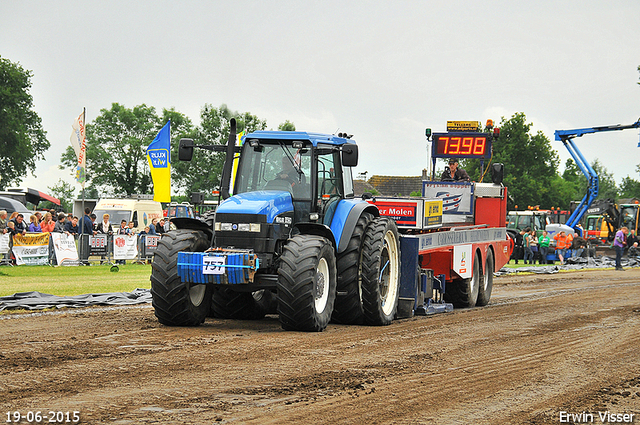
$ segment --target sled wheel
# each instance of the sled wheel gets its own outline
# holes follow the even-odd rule
[[[446,291],[444,295],[445,301],[453,304],[455,308],[473,307],[475,306],[478,298],[480,279],[481,281],[479,258],[476,252],[474,259],[472,277],[467,279],[458,279],[446,284]]]
[[[336,294],[336,261],[333,247],[330,241],[322,237],[310,235],[298,235],[291,238],[284,248],[278,273],[277,293],[278,311],[281,326],[286,330],[315,331],[321,331],[325,329],[329,322],[333,308]]]
[[[367,228],[363,239],[361,264],[362,274],[362,300],[365,323],[371,325],[389,325],[394,318],[397,309],[399,293],[400,265],[398,229],[394,221],[385,217],[380,217],[373,220]]]
[[[362,306],[362,300],[361,281],[360,277],[361,271],[360,260],[363,237],[366,227],[374,217],[369,213],[363,213],[359,219],[345,251],[338,255],[337,260],[337,274],[338,274],[336,299],[332,316],[332,320],[338,323],[347,324],[360,324],[364,323],[364,312]]]
[[[152,262],[151,284],[152,304],[155,310],[155,314],[160,323],[171,326],[196,326],[204,321],[209,311],[212,287],[204,284],[182,283],[177,272],[177,264],[178,252],[201,252],[209,248],[209,241],[203,232],[190,230],[178,230],[165,233],[160,240]]]
[[[493,283],[495,265],[494,264],[494,258],[492,250],[488,249],[484,267],[482,275],[482,279],[479,286],[477,302],[476,303],[477,306],[485,306],[489,303],[491,295]]]

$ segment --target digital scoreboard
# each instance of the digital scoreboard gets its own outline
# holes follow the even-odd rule
[[[488,133],[463,132],[434,133],[432,136],[432,158],[447,158],[451,157],[462,158],[468,158],[487,159],[491,157],[491,151],[492,135]]]

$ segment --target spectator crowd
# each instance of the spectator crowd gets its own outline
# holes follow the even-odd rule
[[[109,220],[110,214],[104,214],[101,221],[96,223],[97,217],[86,207],[82,221],[72,214],[58,213],[54,210],[43,212],[36,212],[30,215],[28,224],[23,213],[14,212],[9,217],[7,211],[0,209],[0,234],[7,234],[14,235],[18,234],[51,232],[72,235],[76,238],[81,234],[106,234],[110,235],[119,234],[136,235],[135,226],[133,221],[122,220],[116,229]],[[138,233],[138,235],[161,235],[169,231],[169,221],[154,219],[151,223]]]

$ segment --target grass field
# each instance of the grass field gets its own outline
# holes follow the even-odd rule
[[[4,266],[0,267],[0,296],[5,296],[20,292],[36,291],[60,296],[85,294],[90,293],[129,292],[137,288],[150,288],[151,265],[126,264],[119,266],[119,272],[111,272],[108,265],[77,266],[61,267],[39,266],[18,266],[14,267]]]

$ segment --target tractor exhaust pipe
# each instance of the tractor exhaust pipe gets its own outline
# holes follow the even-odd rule
[[[230,130],[226,153],[226,156],[223,168],[221,183],[221,195],[222,199],[226,199],[230,197],[230,187],[231,175],[233,163],[235,152],[235,147],[237,135],[236,134],[236,119],[231,117],[230,124]]]

